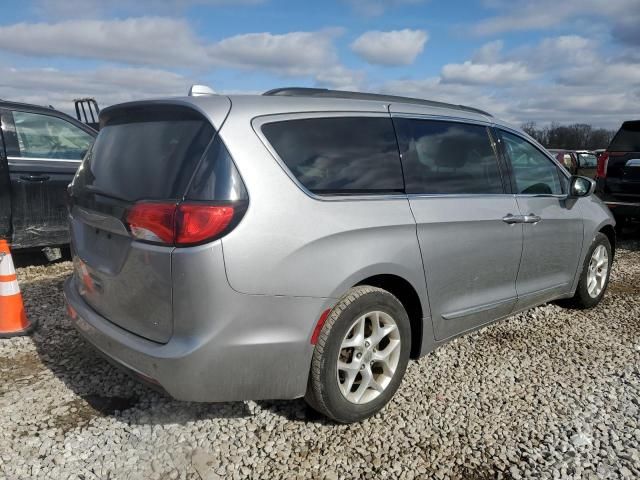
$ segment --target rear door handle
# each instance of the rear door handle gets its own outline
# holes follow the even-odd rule
[[[521,215],[514,215],[510,213],[501,219],[506,223],[509,224],[514,224],[525,223],[525,217]]]
[[[524,215],[524,223],[535,224],[541,221],[542,220],[541,217],[534,214]]]
[[[22,175],[21,174],[20,179],[26,181],[35,182],[46,181],[50,179],[50,176],[46,175]]]

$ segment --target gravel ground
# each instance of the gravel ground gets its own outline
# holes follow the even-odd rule
[[[35,336],[0,341],[0,476],[11,479],[28,478],[77,479],[356,478],[462,478],[466,479],[575,478],[640,478],[640,235],[620,243],[609,292],[598,309],[576,313],[549,304],[454,341],[409,366],[403,385],[384,412],[358,425],[332,425],[309,410],[303,402],[242,402],[223,404],[193,404],[174,401],[142,386],[107,363],[80,339],[66,318],[61,287],[72,268],[69,262],[18,269],[28,314],[41,323]]]

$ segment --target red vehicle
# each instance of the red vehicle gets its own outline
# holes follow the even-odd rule
[[[557,159],[571,174],[585,176],[592,178],[595,176],[597,161],[596,153],[586,150],[572,150],[550,149],[549,150]]]

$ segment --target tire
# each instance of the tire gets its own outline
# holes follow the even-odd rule
[[[612,263],[613,259],[611,245],[607,236],[599,232],[594,238],[586,256],[577,288],[574,296],[570,299],[562,300],[559,304],[564,307],[576,309],[589,309],[595,307],[600,302],[604,295],[608,286]],[[604,276],[604,284],[598,294],[594,296],[589,290],[589,271],[594,253],[600,246],[606,250],[607,258],[606,264],[607,270]]]
[[[322,414],[340,423],[351,423],[360,421],[380,411],[390,400],[401,383],[409,358],[411,343],[411,327],[406,311],[398,299],[386,290],[370,286],[358,286],[349,290],[333,308],[321,330],[312,358],[308,387],[305,399],[310,406]],[[368,378],[373,378],[378,388],[363,387]],[[338,358],[343,366],[352,368],[338,369]],[[381,327],[374,331],[374,321]],[[360,345],[345,348],[347,343]],[[358,331],[365,335],[356,335]],[[386,355],[386,361],[380,358]],[[390,332],[382,336],[385,331]]]

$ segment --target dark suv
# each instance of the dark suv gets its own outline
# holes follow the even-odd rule
[[[66,198],[66,190],[86,152],[92,144],[97,132],[88,126],[65,114],[52,108],[14,102],[0,101],[0,238],[7,238],[14,248],[29,248],[65,245],[69,243]]]
[[[606,150],[599,156],[596,173],[597,194],[609,207],[619,222],[631,217],[640,217],[640,120],[624,122]]]

